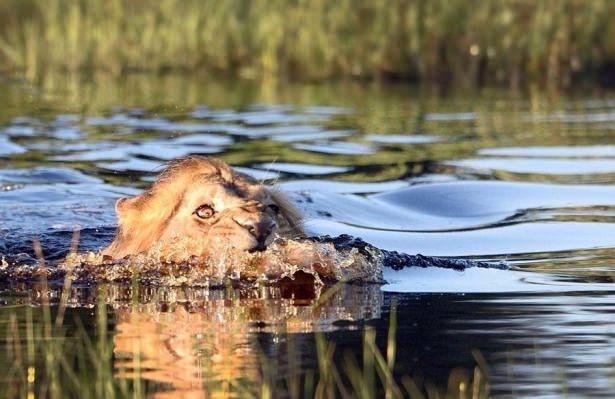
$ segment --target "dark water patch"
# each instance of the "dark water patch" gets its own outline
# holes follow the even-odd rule
[[[603,328],[610,328],[609,314],[613,306],[613,296],[607,292],[577,292],[566,295],[540,293],[532,294],[397,295],[398,304],[397,315],[400,320],[410,320],[399,333],[400,344],[409,353],[404,364],[424,376],[435,378],[451,362],[459,365],[471,363],[471,349],[480,350],[490,368],[490,382],[496,397],[561,397],[565,391],[574,396],[607,397],[612,391],[610,380],[611,333],[595,330],[596,323]]]
[[[39,244],[45,261],[49,262],[50,272],[52,276],[63,277],[64,273],[59,274],[53,270],[58,263],[64,260],[70,251],[76,250],[81,251],[97,251],[110,243],[114,236],[116,231],[114,227],[82,228],[76,226],[71,230],[69,225],[64,229],[60,228],[50,229],[28,237],[18,234],[4,233],[0,239],[2,257],[7,264],[16,266],[15,270],[10,266],[5,267],[2,273],[5,281],[18,280],[38,281],[40,276],[38,271],[39,261],[34,247]],[[77,242],[73,242],[75,237],[79,238]],[[22,267],[18,272],[17,266]]]

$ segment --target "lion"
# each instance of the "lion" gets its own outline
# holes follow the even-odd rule
[[[300,214],[282,193],[267,187],[246,175],[235,171],[222,160],[203,156],[188,156],[169,163],[154,184],[142,194],[132,198],[122,198],[117,201],[115,207],[118,219],[118,226],[115,238],[101,253],[114,259],[121,259],[128,256],[155,252],[167,260],[184,261],[193,256],[202,257],[213,256],[229,249],[250,252],[264,251],[276,237],[295,238],[303,235]]]

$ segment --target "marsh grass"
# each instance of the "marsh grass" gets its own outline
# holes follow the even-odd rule
[[[344,77],[363,79],[386,78],[454,82],[467,85],[489,82],[518,84],[522,81],[567,85],[579,80],[597,79],[615,65],[615,27],[610,21],[615,12],[615,2],[608,0],[485,0],[470,2],[463,0],[393,0],[378,2],[355,0],[328,1],[234,0],[221,2],[209,0],[6,0],[0,4],[0,56],[5,70],[22,72],[33,80],[49,70],[103,70],[117,76],[130,71],[211,71],[251,78],[287,77],[310,81]]]
[[[169,387],[142,377],[141,372],[148,372],[147,365],[135,359],[136,368],[127,374],[117,366],[114,351],[113,333],[108,329],[112,322],[108,318],[109,310],[105,302],[105,286],[98,289],[98,305],[93,309],[94,317],[93,327],[86,327],[78,317],[73,323],[66,323],[60,310],[65,304],[50,305],[42,294],[40,306],[26,306],[11,310],[4,341],[7,358],[13,362],[4,375],[0,391],[1,397],[48,398],[78,397],[83,398],[145,398],[156,392],[163,392]],[[219,378],[204,370],[200,390],[202,397],[302,398],[361,398],[384,397],[389,399],[406,397],[417,398],[486,398],[489,394],[489,383],[479,354],[473,374],[452,373],[447,387],[437,386],[427,381],[406,376],[400,376],[395,373],[396,344],[396,310],[392,307],[385,351],[376,346],[376,331],[369,327],[364,328],[362,348],[356,353],[347,351],[337,357],[336,344],[322,333],[314,333],[317,366],[314,370],[305,366],[298,351],[289,339],[285,359],[268,356],[261,350],[258,378],[254,380]],[[286,369],[284,378],[279,375],[280,369]]]

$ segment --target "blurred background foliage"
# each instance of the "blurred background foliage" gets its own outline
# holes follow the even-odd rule
[[[337,79],[397,79],[446,83],[469,86],[484,84],[516,85],[527,83],[564,87],[583,82],[613,84],[615,77],[615,25],[611,23],[615,10],[615,0],[390,0],[382,1],[348,0],[329,1],[318,0],[4,0],[0,2],[0,70],[36,79],[48,71],[104,71],[115,76],[132,71],[166,72],[171,71],[203,71],[245,78],[314,81]]]

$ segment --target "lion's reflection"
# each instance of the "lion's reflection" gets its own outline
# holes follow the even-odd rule
[[[268,288],[245,290],[152,290],[141,292],[139,300],[131,305],[126,292],[111,290],[109,298],[115,310],[117,320],[114,338],[114,353],[116,357],[116,373],[118,377],[127,378],[139,377],[164,384],[166,389],[157,392],[157,397],[188,397],[227,391],[230,386],[240,384],[254,387],[259,385],[263,349],[256,342],[255,333],[292,333],[335,330],[337,321],[356,321],[379,318],[383,299],[378,285],[361,286],[339,285],[322,291],[301,285],[291,286],[287,285],[280,288]]]

